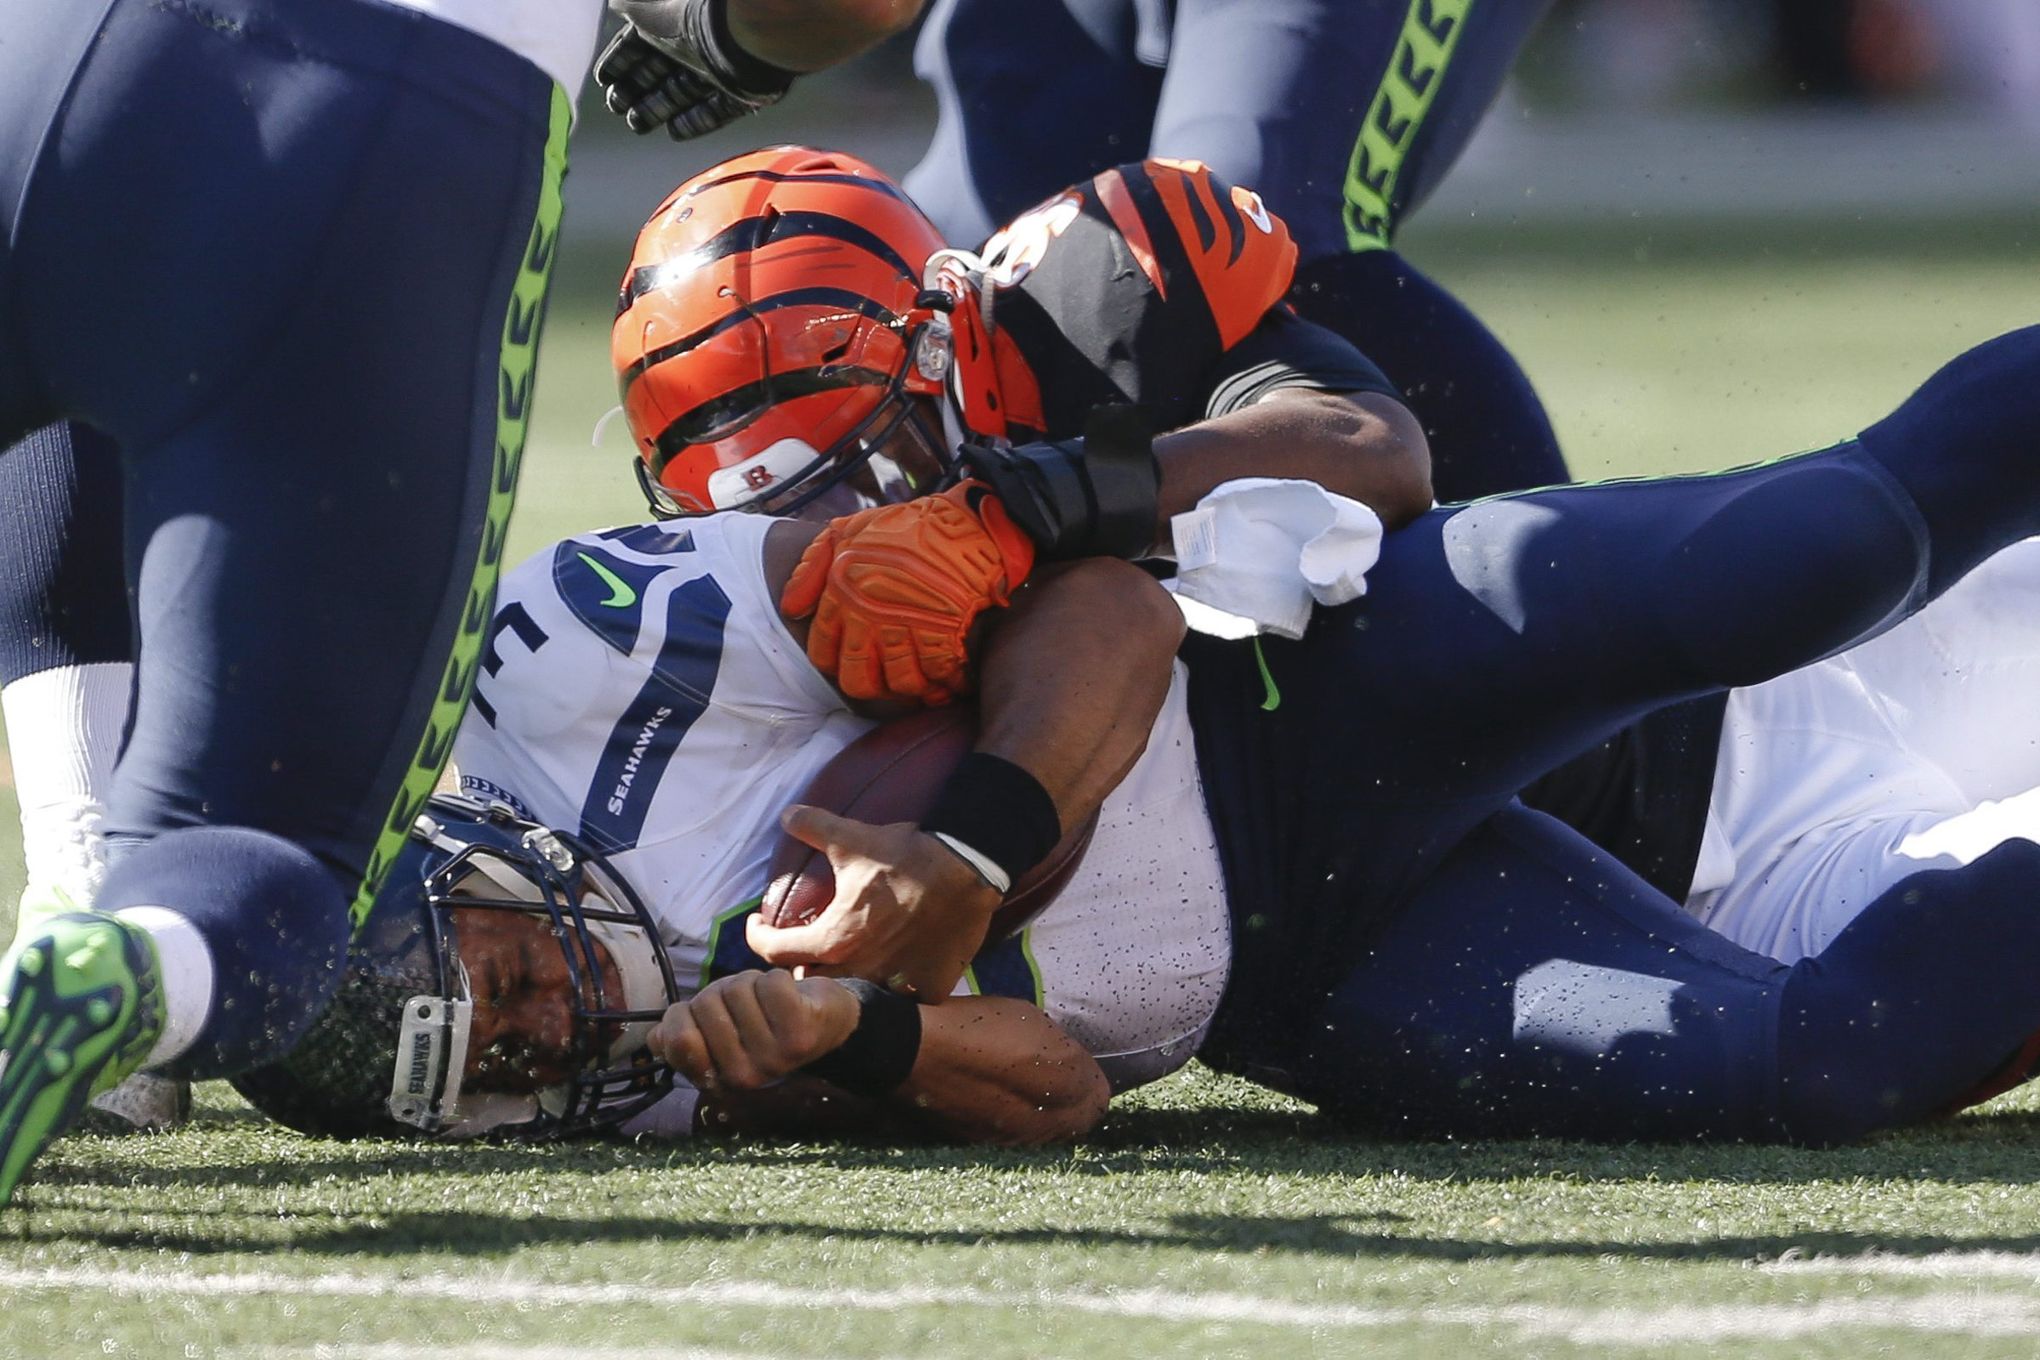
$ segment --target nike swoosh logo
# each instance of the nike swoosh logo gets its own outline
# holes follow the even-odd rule
[[[626,608],[636,603],[638,598],[636,590],[600,562],[584,552],[577,552],[577,556],[612,590],[610,597],[599,602],[602,606],[610,608]]]

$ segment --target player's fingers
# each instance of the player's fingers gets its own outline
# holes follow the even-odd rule
[[[752,1087],[784,1076],[791,1066],[785,1061],[780,1037],[765,1011],[759,984],[773,973],[755,973],[742,976],[742,981],[726,988],[722,997],[736,1047],[728,1053],[717,1052],[718,1066],[733,1085]]]
[[[619,30],[603,48],[593,67],[593,78],[599,83],[607,85],[629,70],[637,62],[633,44],[642,43],[630,29],[624,28]]]
[[[834,963],[843,945],[832,924],[819,920],[798,926],[772,927],[753,913],[746,922],[746,942],[764,962],[777,967]]]
[[[881,699],[885,694],[881,661],[875,650],[875,639],[867,621],[852,611],[844,611],[840,646],[836,661],[835,673],[837,686],[848,697],[861,700]]]
[[[922,653],[921,662],[929,687],[928,697],[923,701],[932,706],[948,702],[957,695],[966,692],[969,686],[966,661],[961,643]]]
[[[668,132],[674,141],[684,141],[716,130],[744,115],[754,111],[750,106],[722,94],[707,97],[694,105],[668,123]]]
[[[698,995],[690,1005],[694,1019],[703,1037],[714,1073],[721,1084],[734,1089],[753,1089],[762,1082],[731,1006],[742,997],[742,989],[717,988]]]
[[[781,593],[779,604],[782,613],[791,618],[801,618],[813,613],[826,585],[830,566],[834,560],[837,544],[837,531],[832,524],[823,530],[803,552]]]
[[[710,1059],[706,1042],[693,1018],[691,1003],[674,1003],[646,1037],[647,1048],[654,1058],[666,1064],[700,1089],[712,1089],[718,1081]]]
[[[1002,563],[1007,595],[1024,583],[1034,567],[1036,550],[1032,540],[1014,524],[1001,501],[995,495],[987,495],[977,501],[977,514],[986,534],[998,552]]]
[[[682,106],[673,96],[668,85],[663,84],[647,91],[633,108],[633,115],[652,127],[663,126]]]
[[[827,853],[833,862],[843,854],[855,855],[868,853],[874,827],[812,805],[795,803],[783,810],[780,819],[783,831],[805,844]],[[826,917],[816,917],[817,923]]]
[[[879,629],[877,651],[882,667],[887,697],[918,700],[928,691],[928,678],[923,670],[912,629],[898,625],[889,625]]]
[[[833,679],[840,669],[843,641],[843,619],[839,602],[832,596],[824,595],[819,601],[810,626],[806,647],[809,660],[822,674]]]

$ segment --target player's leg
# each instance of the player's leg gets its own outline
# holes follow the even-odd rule
[[[953,245],[975,246],[1001,224],[1049,195],[1102,169],[1145,156],[1168,43],[1166,14],[1158,0],[1045,0],[1018,12],[1007,0],[934,0],[915,48],[916,71],[938,95],[938,123],[928,151],[903,184]]]
[[[1434,482],[1441,500],[1452,501],[1568,480],[1555,435],[1529,380],[1497,338],[1466,307],[1394,252],[1394,232],[1454,164],[1550,0],[1380,0],[1358,4],[1327,0],[1186,0],[1177,7],[1166,78],[1155,117],[1151,153],[1204,160],[1222,177],[1255,190],[1287,224],[1300,249],[1295,303],[1303,315],[1350,338],[1396,382],[1430,435]]]
[[[1527,374],[1499,338],[1467,306],[1389,247],[1320,258],[1300,265],[1291,299],[1303,316],[1340,333],[1373,359],[1399,388],[1424,429],[1431,450],[1433,487],[1440,501],[1462,501],[1571,480],[1551,419]]]
[[[45,427],[0,457],[0,709],[4,709],[21,818],[26,881],[14,924],[15,937],[53,915],[91,905],[105,875],[104,805],[125,722],[133,676],[132,637],[122,559],[120,455],[110,440],[83,426],[66,423]],[[108,1129],[168,1127],[184,1118],[190,1105],[188,1083],[140,1072],[93,1101]]]
[[[1229,835],[1229,883],[1237,889],[1242,866],[1261,877],[1248,896],[1311,922],[1340,911],[1380,911],[1421,880],[1464,833],[1512,797],[1520,786],[1654,708],[1697,693],[1771,678],[1857,642],[1924,602],[1929,561],[1978,557],[2040,525],[2040,461],[2030,456],[2040,421],[2040,329],[2006,336],[1949,367],[1906,403],[1912,438],[1861,442],[1721,475],[1541,490],[1434,512],[1386,539],[1366,597],[1320,613],[1304,640],[1250,646],[1191,640],[1192,708],[1216,821]],[[1967,479],[1967,493],[1922,506],[1900,477],[1932,482],[1945,464]],[[1912,408],[1955,402],[1969,414],[1965,423],[1910,420]]]
[[[120,454],[109,439],[83,426],[56,424],[38,431],[0,456],[0,707],[4,709],[20,810],[27,881],[20,917],[90,905],[104,872],[104,801],[124,725],[132,676],[132,644],[122,558]]]
[[[1865,640],[1945,591],[1966,572],[2040,525],[2040,384],[2040,328],[2028,328],[1980,345],[1947,365],[1887,418],[1836,448],[1718,475],[1554,489],[1501,498],[1431,516],[1404,552],[1384,553],[1376,627],[1419,598],[1463,623],[1426,650],[1442,669],[1469,655],[1503,663],[1518,706],[1623,704],[1640,698],[1650,706],[1696,689],[1755,684]],[[1473,725],[1483,705],[1462,690]]]
[[[141,667],[133,732],[109,801],[112,832],[147,838],[116,860],[95,914],[64,919],[24,948],[10,995],[4,1092],[7,1189],[39,1146],[71,1119],[90,1087],[147,1060],[202,1074],[233,1071],[286,1050],[336,986],[352,894],[433,780],[472,676],[521,447],[564,157],[566,102],[537,69],[461,29],[381,5],[226,0],[207,14],[120,0],[75,79],[60,133],[72,155],[40,177],[22,238],[50,264],[92,259],[105,286],[162,301],[114,337],[60,324],[74,298],[46,274],[26,278],[24,310],[50,324],[38,347],[60,400],[117,435],[131,462],[128,563],[139,572]],[[97,210],[117,187],[120,199],[169,205],[141,246],[122,237],[122,214]],[[41,1039],[51,1015],[82,1026],[86,1043]]]
[[[1506,811],[1453,854],[1343,982],[1314,1023],[1303,1026],[1293,1065],[1296,1089],[1332,1112],[1421,1133],[1606,1138],[1753,1138],[1836,1144],[1944,1109],[2040,1024],[2040,1001],[2029,981],[2040,960],[2040,914],[2019,909],[2040,882],[2040,846],[2018,842],[1960,872],[1921,875],[1875,902],[1823,955],[1790,968],[1721,941],[1558,823],[1520,808]]]

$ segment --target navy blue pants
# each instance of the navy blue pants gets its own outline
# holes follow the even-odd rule
[[[518,453],[565,128],[551,82],[525,61],[456,27],[365,0],[15,0],[0,49],[0,442],[60,417],[79,418],[116,441],[124,459],[126,560],[135,590],[141,656],[134,728],[110,800],[112,831],[137,837],[204,822],[259,827],[310,848],[354,892],[418,759],[429,716],[467,677],[445,664],[484,618]]]
[[[917,200],[954,239],[975,239],[1057,190],[1116,164],[1151,154],[1203,159],[1224,179],[1254,189],[1288,225],[1304,261],[1384,243],[1455,162],[1550,0],[1059,0],[1018,10],[1002,0],[936,0],[917,48],[917,69],[938,91],[940,121],[935,140],[908,182]]]
[[[1549,489],[1436,511],[1390,537],[1363,599],[1321,613],[1302,642],[1265,644],[1266,670],[1282,699],[1271,713],[1252,648],[1197,639],[1188,650],[1199,753],[1235,910],[1235,977],[1208,1052],[1223,1065],[1263,1072],[1332,1109],[1387,1108],[1412,1127],[1635,1136],[1768,1135],[1827,1141],[1946,1104],[2040,1026],[2040,916],[2023,909],[2038,880],[2006,897],[2004,874],[2035,868],[2032,855],[1966,881],[1873,905],[1849,932],[1859,944],[1784,971],[1697,930],[1674,905],[1570,829],[1512,804],[1528,779],[1665,703],[1769,678],[1849,646],[1915,609],[2001,545],[2040,531],[2040,328],[1982,345],[1943,369],[1891,417],[1837,448],[1714,476]],[[1650,1004],[1648,1059],[1609,1063],[1607,1047],[1629,1031],[1600,1018],[1611,972]],[[1860,1013],[1964,1023],[1964,1036],[1901,1065],[1907,1034],[1831,1021]],[[1959,964],[1896,975],[1882,963],[1921,954],[1890,942],[1926,910]],[[1553,1092],[1554,1055],[1572,1051],[1580,1078]],[[1525,1020],[1525,987],[1545,989]]]
[[[1568,480],[1556,437],[1526,375],[1482,322],[1392,249],[1395,232],[1452,167],[1550,0],[1063,0],[1016,9],[1004,0],[936,0],[917,48],[917,69],[939,94],[935,140],[906,185],[951,240],[970,244],[1047,195],[1115,164],[1149,155],[1202,159],[1227,181],[1255,189],[1288,226],[1301,251],[1293,301],[1305,316],[1353,340],[1399,387],[1431,437],[1434,486],[1447,502]]]
[[[122,495],[102,516],[64,487],[38,498],[29,518],[101,534],[116,522],[135,609],[137,679],[129,735],[106,802],[118,859],[96,906],[169,906],[201,930],[215,961],[212,1007],[182,1063],[188,1075],[225,1075],[286,1052],[337,985],[351,898],[359,915],[442,765],[477,663],[521,455],[564,172],[567,100],[535,66],[464,29],[374,0],[11,0],[0,45],[0,446],[60,419],[103,433],[120,450]]]
[[[52,668],[131,661],[133,650],[123,568],[122,471],[119,451],[109,438],[83,426],[63,421],[33,432],[12,449],[0,451],[0,686]]]

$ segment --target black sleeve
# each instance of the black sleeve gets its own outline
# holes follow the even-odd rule
[[[1205,419],[1240,410],[1279,388],[1300,388],[1346,394],[1372,391],[1401,400],[1402,395],[1376,365],[1347,340],[1330,330],[1305,320],[1283,305],[1271,310],[1252,332],[1221,356],[1208,374]]]

